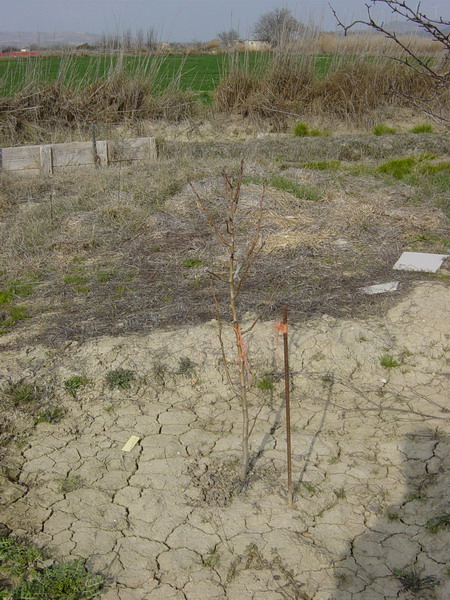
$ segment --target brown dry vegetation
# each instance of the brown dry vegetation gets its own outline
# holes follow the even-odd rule
[[[268,179],[263,235],[266,240],[265,251],[254,270],[241,302],[244,310],[271,318],[281,301],[288,302],[292,319],[299,320],[326,313],[333,315],[360,315],[379,310],[386,298],[364,296],[356,291],[361,286],[399,278],[404,283],[420,274],[392,273],[392,266],[402,250],[446,251],[449,245],[449,222],[443,211],[448,200],[448,168],[439,171],[448,151],[447,136],[408,135],[392,139],[351,137],[298,140],[282,139],[243,143],[191,144],[165,143],[158,164],[138,167],[124,165],[101,170],[59,172],[53,177],[26,178],[1,172],[1,290],[12,290],[12,296],[2,307],[4,343],[12,344],[39,338],[52,344],[104,334],[112,335],[181,323],[200,323],[216,316],[211,300],[211,271],[218,272],[225,266],[221,250],[201,217],[186,179],[191,178],[219,220],[225,205],[221,169],[233,173],[243,155],[247,167],[242,196],[244,212],[239,235],[249,237],[264,177]],[[401,153],[420,157],[417,169],[401,181],[378,171],[379,164]],[[31,294],[21,296],[17,281],[31,285]],[[25,313],[11,323],[12,307],[22,307]],[[219,296],[227,293],[218,287]]]
[[[119,74],[104,81],[98,80],[86,89],[73,89],[59,81],[51,83],[31,83],[12,98],[0,100],[0,137],[7,143],[14,145],[22,140],[31,140],[35,142],[48,139],[49,133],[58,128],[73,131],[88,130],[91,123],[116,123],[122,121],[128,121],[150,119],[165,119],[171,121],[176,121],[193,115],[197,109],[193,92],[179,90],[175,83],[158,96],[152,95],[150,82],[144,78],[134,77]]]
[[[314,48],[314,52],[340,54],[356,54],[387,55],[397,56],[401,55],[401,50],[393,41],[382,35],[353,32],[345,36],[331,33],[320,33],[312,39],[307,39],[300,46],[303,51],[310,51]],[[398,39],[403,45],[408,47],[418,55],[435,55],[439,50],[438,46],[435,41],[431,40],[426,37],[411,34],[407,35],[399,35]]]
[[[286,121],[295,117],[318,117],[358,122],[368,118],[373,112],[409,106],[411,96],[420,102],[426,101],[429,109],[443,113],[450,108],[450,94],[448,90],[433,101],[428,101],[430,91],[427,77],[394,62],[358,60],[350,63],[338,62],[324,79],[315,73],[313,60],[306,57],[300,59],[290,52],[274,57],[271,67],[262,77],[244,67],[233,66],[229,74],[223,76],[215,92],[213,106],[214,112],[235,112],[247,117],[276,119],[279,129],[286,128]],[[58,129],[86,136],[91,123],[110,123],[165,119],[174,122],[202,113],[206,116],[209,110],[203,107],[193,92],[180,90],[176,82],[161,94],[153,95],[151,80],[118,73],[103,81],[97,81],[85,89],[73,89],[59,81],[47,84],[32,82],[16,96],[0,101],[0,137],[5,145],[46,141]]]
[[[56,130],[65,132],[66,138],[75,134],[87,137],[92,123],[123,123],[164,120],[176,122],[198,115],[208,118],[213,114],[234,113],[255,119],[273,120],[275,130],[285,131],[290,118],[308,118],[337,119],[355,124],[372,121],[382,113],[409,107],[420,115],[420,108],[446,119],[450,113],[450,90],[447,85],[436,93],[431,78],[426,74],[386,57],[400,58],[399,50],[393,43],[378,36],[329,36],[321,34],[291,46],[287,45],[273,52],[268,68],[266,59],[262,60],[260,68],[250,67],[249,62],[238,53],[230,53],[229,62],[214,93],[211,106],[203,104],[201,94],[180,88],[181,69],[166,90],[156,92],[162,57],[155,56],[149,73],[140,68],[130,75],[120,57],[105,78],[98,79],[86,87],[83,82],[72,82],[70,76],[70,56],[63,65],[56,82],[43,83],[38,72],[29,71],[25,87],[13,97],[0,99],[0,143],[4,146],[48,141]],[[418,54],[430,56],[435,71],[445,73],[448,69],[448,61],[435,45],[432,49],[421,38],[400,40]],[[335,56],[325,75],[317,70],[316,56],[326,50]]]
[[[251,115],[286,118],[295,115],[327,115],[335,118],[360,120],[376,110],[408,106],[412,97],[416,103],[426,102],[429,110],[444,113],[450,108],[450,93],[448,89],[442,93],[433,101],[430,97],[430,80],[427,76],[396,62],[380,61],[369,61],[363,58],[352,62],[338,61],[325,77],[319,77],[314,70],[314,60],[303,57],[300,61],[296,54],[286,53],[275,57],[270,68],[261,79],[245,70],[235,70],[222,79],[216,91],[215,107],[219,110],[237,111],[244,116]]]

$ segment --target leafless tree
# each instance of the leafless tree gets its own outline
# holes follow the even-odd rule
[[[133,46],[133,37],[131,29],[128,29],[122,33],[122,48],[127,51],[131,50]]]
[[[392,89],[393,92],[404,97],[419,109],[442,122],[450,123],[450,118],[445,106],[445,98],[448,94],[450,89],[450,22],[445,20],[441,17],[431,18],[422,12],[420,2],[415,6],[405,0],[371,0],[366,4],[367,18],[355,20],[349,24],[344,24],[339,17],[335,9],[330,5],[338,24],[344,31],[345,36],[353,28],[358,25],[364,25],[383,35],[394,42],[402,51],[403,55],[390,58],[401,63],[430,79],[430,96],[425,99],[405,96],[398,90]],[[412,45],[384,23],[374,18],[373,11],[378,4],[389,8],[394,16],[400,17],[426,34],[428,38],[434,40],[443,49],[444,61],[434,61],[419,55]],[[431,103],[438,108],[431,108]],[[440,99],[444,100],[439,106]]]
[[[112,50],[119,50],[122,46],[122,37],[117,33],[115,34],[103,34],[101,40],[101,44],[105,49]]]
[[[264,242],[261,235],[265,186],[263,188],[259,204],[254,216],[254,230],[248,237],[239,235],[239,231],[242,225],[240,212],[241,188],[245,164],[241,162],[238,176],[234,181],[224,171],[223,176],[227,198],[227,212],[224,224],[215,218],[205,201],[191,183],[191,187],[197,199],[201,211],[208,225],[212,230],[217,240],[225,250],[228,258],[226,273],[211,273],[215,279],[228,287],[228,304],[231,320],[231,326],[234,333],[236,354],[239,374],[239,382],[236,386],[232,380],[229,362],[226,356],[222,333],[221,311],[214,291],[214,296],[216,304],[219,327],[219,337],[227,380],[235,394],[240,399],[242,412],[242,452],[240,476],[242,483],[246,480],[248,474],[250,458],[249,451],[249,439],[251,431],[249,414],[250,374],[250,367],[247,346],[245,342],[245,332],[242,328],[239,306],[240,295],[254,265],[264,246]],[[246,331],[250,331],[259,319],[259,316]]]
[[[135,38],[135,45],[138,50],[141,50],[143,47],[144,49],[144,40],[145,40],[144,36],[144,32],[142,29],[138,29],[140,30],[137,30]]]
[[[269,43],[274,46],[278,46],[285,42],[290,41],[298,37],[306,31],[306,27],[295,18],[290,10],[286,8],[275,8],[275,9],[260,16],[253,29],[254,36],[257,40]]]
[[[152,28],[151,28],[146,31],[145,40],[145,46],[149,51],[153,51],[157,49],[157,45],[158,41],[157,35],[154,29]]]
[[[226,46],[230,46],[237,42],[239,39],[239,35],[238,31],[234,29],[231,29],[227,31],[223,31],[217,34],[218,39],[220,40],[222,44]]]

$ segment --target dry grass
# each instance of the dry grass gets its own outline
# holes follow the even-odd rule
[[[289,47],[275,55],[269,67],[262,77],[257,78],[246,72],[235,72],[223,78],[217,92],[215,106],[217,110],[234,110],[245,116],[249,115],[273,118],[277,116],[282,120],[297,115],[332,116],[344,119],[360,120],[375,111],[389,107],[402,107],[410,105],[410,99],[414,98],[416,102],[426,102],[428,109],[444,112],[450,108],[450,89],[433,101],[430,78],[399,63],[382,58],[370,60],[363,56],[346,60],[342,57],[334,62],[329,72],[323,77],[314,70],[314,57],[304,56],[300,57]]]
[[[312,104],[315,110],[328,111],[342,117],[355,116],[360,116],[377,108],[393,105],[400,106],[408,105],[408,100],[402,96],[409,97],[424,98],[428,95],[430,83],[427,77],[394,62],[376,62],[358,61],[351,64],[343,64],[337,67],[322,81],[318,83],[316,88],[312,94]]]
[[[364,33],[351,32],[346,36],[333,34],[331,33],[320,33],[312,39],[309,40],[301,46],[303,50],[316,53],[362,55],[382,55],[399,56],[401,52],[398,46],[391,40],[381,35]],[[399,41],[417,54],[422,56],[426,55],[431,56],[435,56],[440,53],[439,45],[425,36],[411,35],[398,35]]]
[[[6,145],[13,145],[25,141],[38,143],[48,137],[50,132],[59,129],[70,131],[88,130],[92,123],[115,123],[149,119],[163,119],[174,122],[195,114],[199,108],[193,92],[180,90],[179,77],[175,76],[170,85],[163,92],[155,93],[155,73],[151,71],[146,74],[141,71],[131,74],[118,64],[103,78],[99,78],[87,86],[81,81],[76,84],[66,83],[61,73],[56,81],[49,83],[42,83],[37,75],[30,74],[27,84],[13,97],[0,99],[0,140]]]
[[[234,112],[247,117],[260,118],[273,121],[273,130],[287,130],[289,120],[297,116],[302,118],[341,119],[358,123],[372,118],[373,112],[411,106],[411,97],[421,107],[444,116],[450,112],[450,89],[446,90],[435,99],[430,79],[386,57],[400,57],[398,48],[383,37],[374,35],[350,35],[346,37],[326,34],[311,35],[298,43],[283,46],[274,51],[267,66],[267,57],[261,56],[261,65],[249,67],[248,54],[230,53],[228,67],[223,73],[213,98],[213,108],[216,114]],[[161,120],[176,122],[198,115],[204,118],[211,110],[200,101],[196,92],[181,89],[182,62],[169,87],[158,92],[158,79],[164,56],[156,56],[138,66],[133,73],[128,72],[121,54],[112,62],[108,73],[101,75],[90,70],[80,81],[73,81],[71,59],[62,60],[56,82],[46,83],[37,63],[30,62],[25,78],[26,84],[14,97],[0,99],[0,143],[5,146],[26,143],[49,143],[49,139],[61,141],[75,135],[86,139],[92,123],[100,125]],[[437,69],[448,70],[448,59],[421,37],[401,39],[420,55],[433,57]],[[324,66],[326,73],[315,64],[318,55],[324,52],[334,56],[330,68]]]
[[[314,71],[314,63],[306,58],[301,60],[295,55],[290,52],[277,54],[254,94],[249,97],[248,104],[250,113],[260,116],[273,118],[277,116],[282,117],[282,113],[290,114],[303,112],[309,104],[314,91],[317,75]]]
[[[259,179],[266,175],[270,182],[267,193],[263,234],[268,243],[242,298],[243,310],[254,313],[262,310],[269,319],[282,301],[289,303],[291,319],[303,319],[325,313],[335,315],[363,314],[379,309],[381,299],[355,293],[358,287],[392,279],[391,266],[402,250],[441,251],[448,242],[448,218],[433,204],[444,192],[431,182],[438,174],[421,173],[404,183],[378,171],[378,164],[397,151],[380,138],[372,138],[367,146],[359,145],[360,163],[343,163],[340,167],[321,171],[273,159],[282,153],[294,160],[298,159],[290,142],[261,145],[257,154],[244,144],[228,146],[228,157],[221,157],[209,146],[174,151],[174,158],[170,158],[171,150],[153,167],[127,167],[57,173],[52,179],[43,177],[25,179],[2,172],[0,184],[5,202],[0,224],[2,240],[0,290],[11,290],[11,280],[29,283],[33,292],[27,297],[14,296],[2,307],[6,312],[15,305],[24,307],[31,317],[11,325],[9,329],[53,344],[103,334],[114,335],[150,327],[202,322],[214,318],[209,271],[220,272],[226,260],[198,211],[193,194],[185,183],[189,175],[219,220],[226,207],[220,173],[223,168],[232,173],[241,155],[248,156],[242,203],[245,213],[240,236],[248,237],[253,225],[253,214],[260,196]],[[352,141],[325,139],[303,147],[304,158],[323,158],[324,147],[335,153]],[[423,136],[422,149],[436,148],[438,137]],[[412,276],[401,272],[395,275],[405,282]],[[278,290],[275,300],[268,302],[273,290]],[[226,290],[218,287],[218,295],[225,298]],[[373,162],[376,145],[379,159]]]
[[[214,100],[216,110],[221,111],[237,111],[245,115],[248,114],[248,100],[259,87],[257,78],[246,70],[235,69],[230,73],[223,77],[215,91]]]

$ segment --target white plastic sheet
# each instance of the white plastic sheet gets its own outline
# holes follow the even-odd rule
[[[393,269],[398,270],[417,271],[434,273],[440,268],[443,262],[449,255],[445,254],[435,254],[415,252],[403,252],[398,260],[393,267]]]
[[[362,292],[368,295],[383,293],[395,291],[397,290],[399,283],[398,281],[390,282],[359,288]]]

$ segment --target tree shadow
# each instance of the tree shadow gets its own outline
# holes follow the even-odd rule
[[[314,435],[311,440],[310,444],[306,453],[304,456],[304,462],[295,487],[296,491],[302,483],[311,461],[311,457],[316,443],[323,429],[328,411],[331,405],[334,377],[330,372],[322,378],[323,383],[326,385],[327,391],[326,401],[325,402],[318,427]]]
[[[450,436],[441,434],[429,428],[420,428],[407,435],[399,448],[402,459],[399,469],[399,485],[405,486],[405,492],[398,502],[383,507],[383,514],[373,523],[369,522],[365,532],[351,540],[348,553],[334,563],[336,586],[332,600],[411,600],[417,598],[424,600],[448,600],[450,596],[449,558],[450,536],[450,506],[449,501],[450,479]],[[396,467],[392,466],[392,473],[395,478]]]

